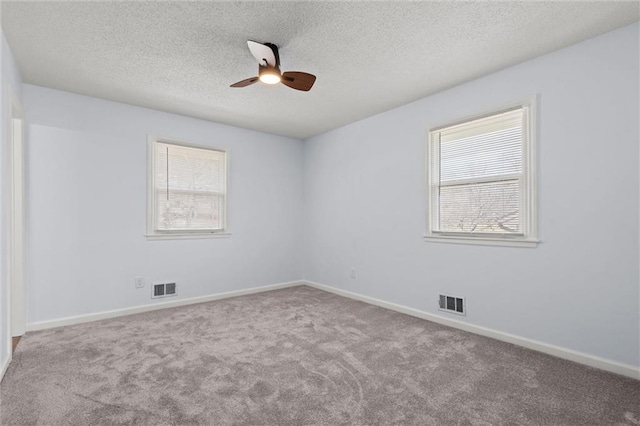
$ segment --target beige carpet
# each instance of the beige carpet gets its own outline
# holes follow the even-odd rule
[[[2,425],[110,425],[114,424],[175,425],[341,425],[632,425],[640,424],[640,386],[639,382],[306,287],[297,287],[276,291],[27,334],[20,343],[1,387],[0,418]]]

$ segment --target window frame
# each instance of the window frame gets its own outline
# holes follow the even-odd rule
[[[147,135],[147,226],[145,237],[149,240],[184,239],[213,238],[225,238],[230,236],[228,216],[229,206],[229,159],[230,155],[229,150],[211,146],[196,144],[175,139],[159,137],[152,135]],[[155,162],[156,148],[158,143],[162,143],[184,147],[220,152],[224,154],[225,175],[224,196],[224,203],[222,223],[222,229],[218,230],[160,230],[156,229],[156,198],[155,189],[156,183]]]
[[[539,242],[537,232],[537,188],[536,184],[537,108],[537,95],[530,98],[491,109],[481,113],[454,120],[429,128],[425,145],[426,223],[424,240],[428,242],[438,242],[481,245],[490,245],[535,248]],[[523,121],[522,162],[523,170],[520,185],[520,212],[522,219],[522,232],[518,234],[504,234],[472,233],[439,231],[435,229],[439,215],[438,192],[439,182],[432,182],[433,145],[440,142],[435,140],[443,129],[520,108],[525,107]]]

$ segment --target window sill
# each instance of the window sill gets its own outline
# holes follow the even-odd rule
[[[198,239],[221,238],[229,238],[232,234],[229,232],[212,232],[210,233],[178,233],[156,234],[146,234],[145,236],[147,240],[168,240],[191,239]]]
[[[448,243],[460,244],[475,245],[502,246],[510,247],[535,248],[539,244],[539,240],[526,240],[522,239],[518,240],[514,239],[498,238],[475,237],[453,236],[445,236],[425,235],[423,239],[427,242]]]

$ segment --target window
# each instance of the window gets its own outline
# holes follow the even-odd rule
[[[490,114],[430,130],[427,154],[428,215],[426,240],[483,244],[536,246],[535,212],[533,112],[534,105],[532,101]]]
[[[168,140],[149,137],[149,161],[148,222],[147,237],[160,238],[219,236],[226,233],[227,179],[227,153],[222,150],[192,145]]]

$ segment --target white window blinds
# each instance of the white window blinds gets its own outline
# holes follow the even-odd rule
[[[185,146],[162,142],[155,142],[154,151],[154,226],[156,231],[161,232],[183,231],[192,232],[202,231],[211,232],[223,230],[225,225],[226,181],[226,153],[222,151]]]
[[[440,233],[523,235],[523,180],[524,176],[523,157],[526,140],[526,107],[518,107],[501,113],[432,131],[430,135],[431,139],[430,167],[431,201],[435,207],[432,212],[432,232]]]

